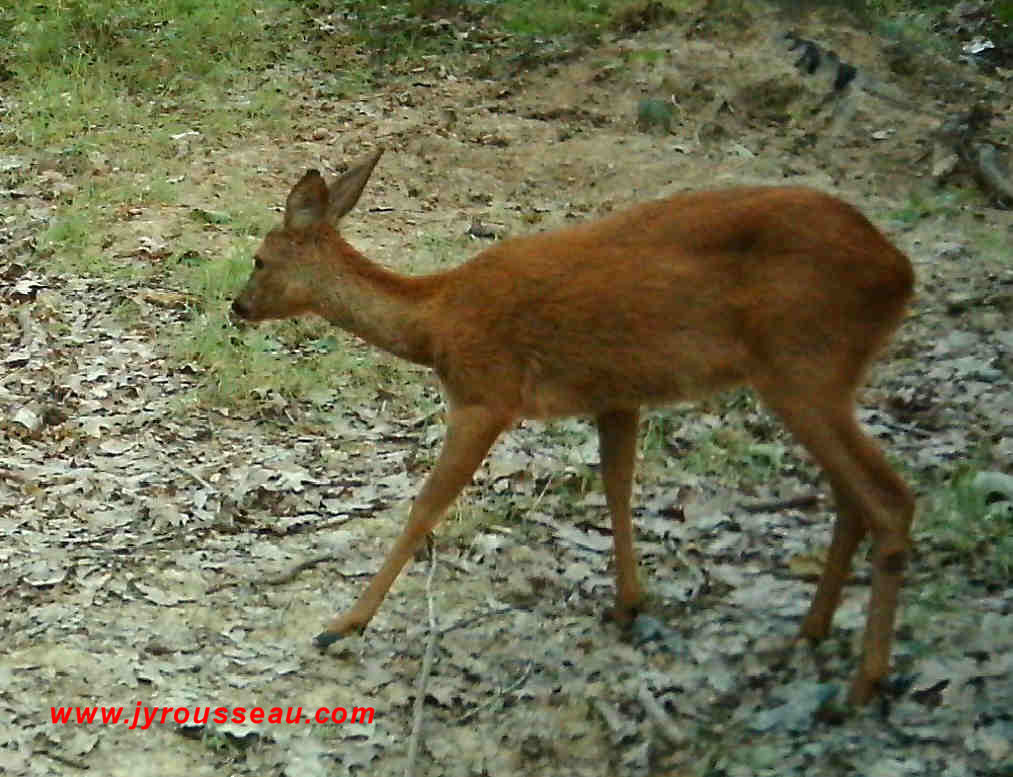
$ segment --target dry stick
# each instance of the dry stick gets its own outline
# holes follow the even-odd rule
[[[266,585],[282,585],[291,581],[300,573],[305,570],[327,561],[338,560],[333,552],[325,554],[301,561],[296,564],[287,571],[273,577],[267,578],[259,582]],[[373,574],[367,572],[355,573],[348,573],[338,572],[337,574],[344,579],[353,579],[361,577],[368,577]]]
[[[781,500],[753,503],[754,504],[743,503],[738,505],[738,508],[748,513],[753,513],[776,512],[785,509],[801,509],[818,506],[822,500],[821,494],[808,494]]]
[[[998,199],[1013,200],[1013,181],[996,147],[988,143],[982,143],[976,145],[969,155],[976,168],[976,176],[988,191]]]
[[[641,685],[638,691],[638,699],[645,712],[652,720],[658,728],[663,737],[673,746],[679,746],[688,741],[688,735],[677,726],[651,692],[646,685]]]
[[[551,473],[544,486],[541,491],[528,509],[529,513],[537,509],[555,478],[555,473]]]
[[[22,348],[28,348],[34,340],[35,334],[27,304],[15,308],[14,314],[22,331],[22,336],[19,345]]]
[[[513,606],[506,606],[486,611],[470,617],[462,619],[444,628],[439,633],[441,637],[453,631],[470,626],[483,620],[514,611],[516,608]]]
[[[432,583],[436,566],[436,550],[431,538],[427,538],[430,558],[430,565],[425,587],[428,607],[429,635],[421,669],[416,686],[416,696],[413,713],[413,724],[410,738],[408,756],[404,777],[413,777],[423,721],[424,701],[436,646],[439,636],[438,626],[435,615],[432,591]]]
[[[193,470],[173,460],[164,454],[160,454],[163,461],[173,468],[190,477],[203,487],[212,492],[216,491],[215,487],[203,478]]]
[[[458,725],[467,721],[481,712],[497,704],[507,695],[519,689],[526,681],[532,672],[533,662],[529,661],[520,679],[510,686],[502,690],[492,699],[486,703],[475,708],[456,719],[453,724]]]
[[[338,514],[343,516],[317,522],[306,521],[300,525],[291,527],[280,533],[286,536],[322,531],[333,528],[342,526],[355,520],[358,520],[358,516],[346,514]],[[336,556],[334,560],[338,560]]]
[[[90,765],[83,761],[66,756],[50,750],[43,749],[35,752],[44,755],[60,764],[81,770],[90,770]]]
[[[285,584],[292,581],[298,574],[305,570],[325,562],[338,560],[334,553],[328,553],[323,555],[301,561],[288,570],[273,577],[251,581],[256,585],[268,585],[273,586]],[[208,588],[207,593],[211,595],[227,588],[239,586],[246,581],[240,580],[231,580],[214,585]],[[366,572],[346,573],[338,570],[335,574],[343,579],[349,580],[373,576],[374,573]]]

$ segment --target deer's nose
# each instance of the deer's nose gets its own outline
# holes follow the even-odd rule
[[[233,302],[232,307],[232,312],[236,315],[242,318],[247,318],[248,314],[247,308],[237,299]]]

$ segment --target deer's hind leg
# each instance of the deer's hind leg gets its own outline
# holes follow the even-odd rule
[[[866,534],[871,535],[873,572],[861,664],[851,686],[849,700],[857,705],[867,702],[888,674],[892,640],[903,574],[910,547],[910,528],[914,513],[914,498],[903,480],[896,474],[875,442],[861,430],[855,418],[851,393],[825,391],[818,395],[785,392],[783,385],[775,390],[758,387],[761,395],[824,469],[833,487],[839,511],[825,569],[802,629],[802,635],[816,640],[826,636],[857,547]]]

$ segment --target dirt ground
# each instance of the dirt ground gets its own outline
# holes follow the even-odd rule
[[[151,289],[16,266],[8,253],[0,328],[4,357],[0,500],[4,649],[0,662],[0,775],[402,774],[408,757],[416,683],[429,637],[425,561],[407,568],[367,633],[318,654],[309,640],[332,614],[350,605],[391,544],[443,436],[436,383],[422,371],[393,368],[368,402],[350,408],[334,393],[291,401],[268,396],[255,415],[179,406],[179,398],[199,377],[167,355],[164,339],[186,312],[159,304]],[[634,492],[644,576],[657,603],[654,639],[639,646],[601,618],[613,594],[608,520],[597,482],[595,433],[587,423],[525,424],[502,439],[437,542],[431,596],[440,634],[422,712],[418,775],[999,775],[1013,769],[1013,596],[1007,582],[959,565],[920,534],[896,647],[898,698],[842,717],[836,705],[854,668],[868,582],[867,565],[856,571],[828,646],[780,652],[805,612],[833,513],[827,501],[751,515],[741,505],[827,491],[818,474],[773,419],[746,397],[650,418],[644,435],[654,435]],[[953,472],[987,442],[994,470],[1013,467],[1012,212],[992,207],[968,178],[937,187],[931,176],[933,113],[965,109],[974,95],[999,94],[997,132],[1009,138],[1009,82],[915,49],[907,76],[897,72],[889,43],[854,28],[810,21],[803,31],[898,87],[923,113],[858,94],[854,117],[832,134],[826,111],[814,114],[825,84],[801,78],[774,39],[785,22],[771,13],[747,25],[689,17],[499,79],[447,74],[435,62],[409,82],[354,100],[319,99],[308,83],[298,138],[222,138],[187,159],[213,208],[215,189],[234,176],[282,200],[305,167],[332,167],[384,144],[388,149],[344,233],[369,256],[406,272],[467,258],[462,236],[476,221],[500,235],[531,232],[685,189],[745,183],[811,184],[856,203],[911,256],[918,274],[918,301],[861,397],[861,418],[918,483]],[[124,705],[128,719],[137,706],[239,708],[375,708],[369,725],[229,721],[215,725],[61,725],[50,722],[50,705]],[[693,440],[728,427],[744,435],[758,475],[710,474],[679,463]],[[673,104],[670,127],[637,128],[638,104],[645,97]],[[126,297],[149,308],[149,329],[125,328],[116,312]],[[150,213],[130,222],[120,246],[156,231],[166,214]],[[926,584],[952,578],[963,583],[932,604],[918,597]],[[324,554],[335,558],[276,581],[297,562]],[[352,355],[366,348],[343,338]]]

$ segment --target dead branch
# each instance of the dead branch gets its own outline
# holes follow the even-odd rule
[[[440,635],[442,636],[453,631],[470,626],[480,621],[510,612],[517,608],[511,606],[504,607],[491,610],[460,620],[441,630]]]
[[[483,704],[469,711],[455,720],[454,723],[459,725],[466,722],[480,713],[500,703],[505,696],[516,691],[526,682],[532,671],[533,666],[533,662],[529,661],[521,677],[514,683],[508,687],[500,691],[494,698]]]
[[[432,583],[436,566],[436,554],[435,545],[429,536],[428,544],[430,563],[425,586],[428,607],[429,637],[416,687],[416,695],[413,713],[413,722],[405,771],[405,777],[414,777],[415,767],[423,720],[424,702],[436,647],[440,636],[437,623],[432,592]]]
[[[35,334],[28,307],[27,305],[22,305],[15,309],[14,314],[17,321],[22,331],[22,335],[19,346],[24,349],[29,347],[34,340]]]
[[[649,718],[654,722],[663,737],[673,746],[680,746],[686,743],[689,738],[685,731],[679,728],[656,699],[646,685],[641,685],[638,691],[638,700]]]
[[[805,509],[818,506],[822,500],[822,495],[813,493],[785,499],[749,504],[743,503],[738,505],[739,509],[752,514],[774,512],[786,509]]]
[[[69,767],[80,770],[90,770],[90,765],[80,760],[69,757],[48,749],[36,750],[37,753],[44,755],[56,762]]]
[[[989,127],[994,114],[988,105],[977,103],[968,112],[952,115],[943,122],[936,134],[936,144],[951,151],[953,163],[941,167],[935,172],[937,180],[943,179],[961,165],[967,170],[986,193],[998,206],[1008,207],[1013,201],[1013,181],[1008,164],[998,144],[980,140],[979,136]]]
[[[262,585],[275,586],[287,584],[293,580],[303,571],[325,562],[342,560],[333,553],[327,553],[298,562],[287,571],[272,577],[251,581],[253,585]],[[217,584],[208,588],[207,593],[212,594],[228,588],[235,587],[243,583],[243,580],[233,580]],[[345,573],[338,570],[335,574],[343,579],[352,580],[372,576],[372,572]]]
[[[1008,150],[1001,144],[980,139],[994,115],[990,106],[979,103],[966,112],[945,116],[920,103],[906,99],[891,86],[839,58],[836,53],[790,32],[782,36],[790,52],[799,52],[794,67],[806,77],[821,74],[829,87],[816,110],[820,110],[829,102],[836,103],[830,136],[835,135],[851,119],[854,112],[853,93],[858,90],[875,97],[900,110],[932,117],[941,121],[935,133],[937,159],[933,167],[933,174],[938,183],[962,166],[998,207],[1009,207],[1013,202],[1013,180],[1006,157]]]
[[[970,155],[970,162],[975,173],[975,177],[985,190],[998,202],[1013,203],[1013,181],[1006,161],[995,146],[989,143],[981,143],[974,146]]]

